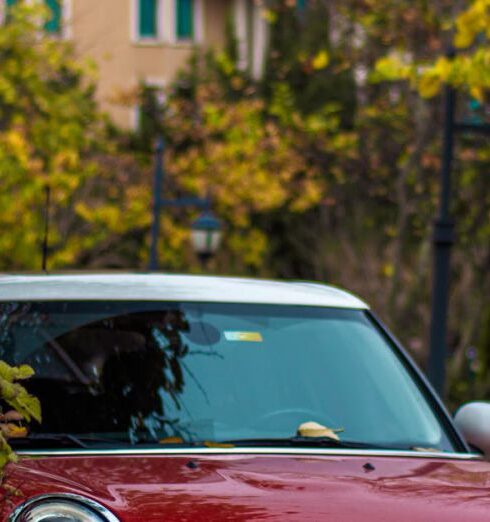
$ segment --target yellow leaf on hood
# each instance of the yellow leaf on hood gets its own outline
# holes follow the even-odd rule
[[[297,432],[298,436],[315,438],[318,437],[326,437],[331,438],[335,440],[340,440],[338,436],[335,431],[331,429],[316,422],[311,421],[304,423],[299,426]]]

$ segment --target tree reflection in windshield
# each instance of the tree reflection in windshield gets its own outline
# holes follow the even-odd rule
[[[193,434],[182,432],[178,418],[167,418],[165,414],[163,394],[171,398],[177,410],[181,408],[179,396],[184,386],[184,372],[181,360],[189,353],[189,347],[183,340],[182,333],[190,331],[189,323],[183,312],[178,310],[148,311],[112,316],[74,328],[56,337],[51,337],[45,332],[56,322],[56,318],[36,311],[36,305],[25,304],[4,306],[1,314],[0,339],[3,357],[18,363],[20,352],[15,353],[15,335],[21,339],[26,329],[43,341],[24,361],[38,368],[37,375],[29,385],[30,391],[38,396],[45,406],[42,430],[45,426],[51,432],[90,433],[127,432],[132,442],[154,440],[167,436],[187,438]],[[197,379],[190,371],[190,378]]]
[[[32,310],[32,303],[25,302],[17,303],[0,303],[0,359],[5,361],[10,364],[19,364],[17,358],[16,339],[14,335],[13,329],[17,327],[27,327],[33,332],[47,322],[47,318],[45,314]]]
[[[178,394],[183,390],[184,380],[180,360],[188,353],[188,347],[183,343],[181,333],[188,330],[188,324],[183,314],[177,311],[138,313],[115,317],[91,324],[60,337],[58,341],[82,366],[90,370],[97,387],[94,394],[85,398],[88,403],[84,409],[93,419],[94,429],[105,432],[129,430],[132,439],[137,441],[139,432],[144,438],[147,432],[154,439],[166,424],[176,424],[176,421],[165,419],[164,404],[161,394],[162,389],[169,394],[179,407]],[[74,411],[74,417],[69,424],[76,427],[75,432],[87,431],[87,419],[78,419],[80,426],[76,426],[78,413]],[[60,419],[65,426],[67,419]]]

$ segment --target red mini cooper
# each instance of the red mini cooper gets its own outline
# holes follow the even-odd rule
[[[490,464],[483,459],[490,454],[490,405],[476,402],[462,408],[455,419],[461,433],[410,358],[363,302],[348,293],[323,285],[224,278],[154,275],[0,276],[0,359],[14,365],[27,364],[35,368],[35,377],[26,386],[43,404],[43,423],[31,425],[29,434],[13,443],[21,459],[4,470],[0,520],[15,522],[182,522],[186,521],[479,522],[490,520]]]

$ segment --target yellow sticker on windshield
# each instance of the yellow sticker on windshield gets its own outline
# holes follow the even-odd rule
[[[233,332],[229,331],[224,333],[225,339],[229,341],[248,342],[262,342],[263,340],[262,335],[258,332]]]

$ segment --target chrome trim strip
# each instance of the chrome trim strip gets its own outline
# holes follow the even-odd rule
[[[24,510],[34,505],[48,501],[64,501],[79,505],[83,507],[88,508],[105,521],[103,522],[120,522],[116,516],[105,507],[91,499],[79,495],[63,493],[53,493],[32,497],[15,508],[13,512],[9,515],[8,522],[17,522]]]
[[[481,455],[473,453],[460,453],[429,451],[348,449],[336,448],[282,448],[260,447],[244,447],[222,448],[130,448],[108,449],[84,449],[62,450],[26,450],[17,452],[19,456],[32,457],[48,457],[95,456],[141,456],[164,455],[237,455],[241,454],[248,455],[278,455],[301,456],[306,455],[329,456],[349,456],[423,458],[461,460],[484,460]]]

